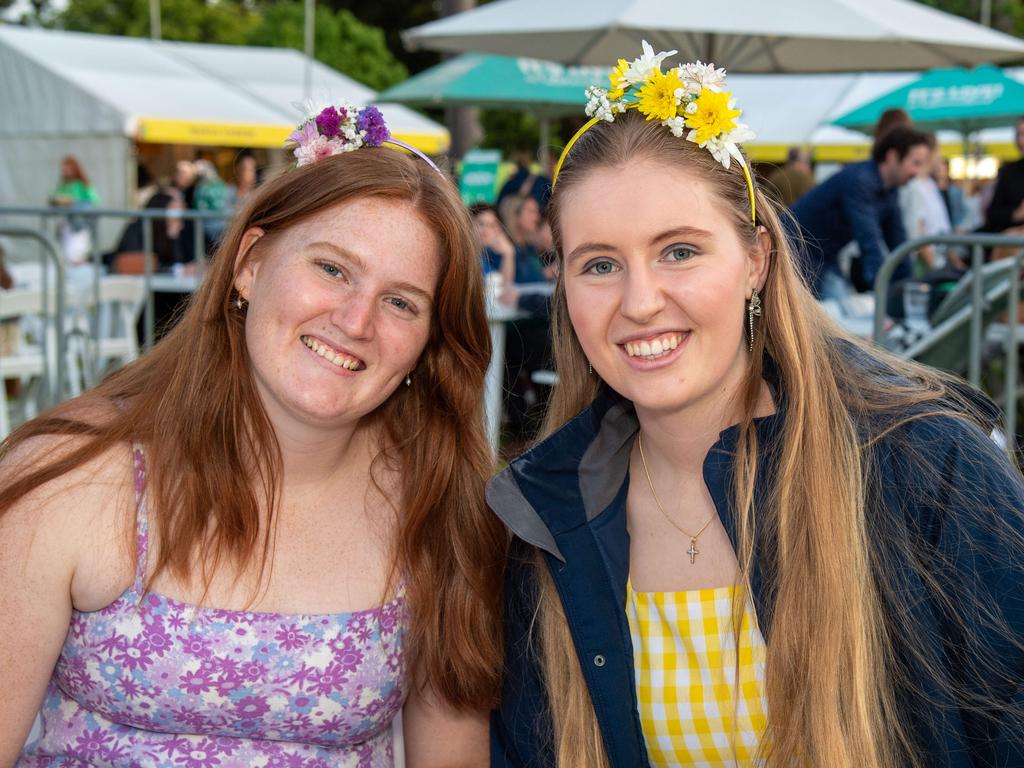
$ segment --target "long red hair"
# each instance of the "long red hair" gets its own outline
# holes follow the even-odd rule
[[[88,186],[89,181],[79,160],[74,156],[69,155],[62,158],[62,181],[72,181],[76,180]],[[70,178],[66,178],[63,171],[66,166],[71,170]]]
[[[411,612],[410,644],[424,683],[457,708],[488,709],[496,701],[501,667],[500,592],[506,534],[484,501],[484,484],[493,467],[483,425],[482,389],[490,354],[481,269],[469,218],[451,183],[421,160],[391,149],[364,150],[338,155],[284,174],[256,189],[233,220],[202,284],[177,326],[149,353],[81,398],[64,404],[17,429],[0,448],[0,459],[25,440],[42,435],[87,436],[74,451],[8,479],[0,489],[0,514],[29,491],[60,476],[118,444],[138,442],[146,447],[151,511],[161,544],[151,579],[165,570],[189,584],[196,577],[203,586],[220,563],[264,573],[270,559],[282,462],[278,444],[255,387],[248,364],[243,313],[235,307],[236,258],[244,232],[252,226],[279,232],[326,208],[349,200],[374,196],[409,202],[434,229],[441,247],[442,261],[429,338],[411,385],[394,394],[369,417],[378,420],[383,438],[381,460],[400,470],[401,492],[394,571],[404,579]],[[83,405],[118,403],[100,423],[82,418]],[[260,507],[269,511],[269,524],[260,525]],[[194,562],[202,563],[202,573],[193,573]]]

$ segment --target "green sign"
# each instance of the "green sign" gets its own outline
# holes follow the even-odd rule
[[[498,171],[502,158],[501,152],[497,150],[475,149],[469,151],[464,155],[460,177],[460,193],[463,201],[467,206],[477,202],[493,203],[496,197]]]

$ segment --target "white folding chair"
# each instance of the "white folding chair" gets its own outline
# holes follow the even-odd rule
[[[98,294],[98,335],[92,341],[92,365],[84,364],[84,369],[88,372],[86,382],[89,387],[96,384],[106,373],[129,363],[139,356],[139,347],[136,327],[145,303],[146,290],[143,278],[131,276],[105,276],[100,279]],[[95,297],[89,290],[87,301],[91,306]],[[89,333],[87,317],[82,332]]]
[[[38,317],[40,328],[50,327],[44,315],[43,298],[39,290],[28,288],[0,291],[0,322],[19,321],[19,333],[13,350],[5,350],[11,353],[0,357],[0,436],[5,437],[12,430],[5,383],[5,379],[15,379],[21,382],[22,390],[20,400],[22,420],[33,416],[38,410],[38,397],[41,385],[47,373],[47,364],[40,344],[29,342],[20,331],[20,319]]]

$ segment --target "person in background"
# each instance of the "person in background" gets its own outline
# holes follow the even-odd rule
[[[236,157],[234,163],[234,169],[235,183],[229,186],[229,194],[228,203],[229,209],[233,210],[243,202],[246,198],[259,184],[259,178],[256,160],[253,154],[247,150],[243,150]]]
[[[516,248],[508,236],[498,216],[497,210],[489,203],[479,202],[470,206],[469,211],[481,250],[482,266],[485,274],[496,273],[500,275],[502,288],[510,287],[515,282]]]
[[[488,514],[482,492],[493,462],[484,431],[483,388],[490,350],[478,255],[468,217],[452,182],[426,158],[381,146],[389,134],[376,108],[340,111],[332,105],[292,134],[298,164],[246,197],[182,320],[154,349],[98,386],[19,428],[0,450],[0,766],[143,765],[155,768],[250,768],[254,766],[392,766],[394,717],[401,711],[408,768],[487,765],[487,711],[496,704],[500,668],[500,583],[506,539],[501,525]],[[42,736],[22,747],[41,707]],[[360,144],[345,152],[338,136],[358,136]],[[364,142],[356,120],[370,125]]]
[[[147,167],[143,162],[139,161],[136,166],[136,190],[134,199],[136,208],[143,208],[154,193],[158,190],[159,186]]]
[[[891,129],[899,126],[904,127],[912,127],[912,121],[908,113],[904,110],[900,108],[890,108],[883,111],[875,125],[873,136],[875,143],[882,136]]]
[[[534,173],[530,167],[533,160],[533,153],[528,150],[519,150],[512,155],[516,165],[516,171],[508,178],[499,191],[495,204],[496,208],[504,214],[502,205],[507,198],[516,196],[529,195],[535,200],[540,211],[545,210],[551,193],[551,179],[543,174]]]
[[[1003,165],[999,170],[990,202],[985,213],[985,223],[982,229],[987,232],[1002,232],[1024,225],[1024,157],[1017,160]],[[1019,152],[1024,156],[1024,116],[1016,121],[1015,141]]]
[[[535,199],[529,195],[519,195],[506,199],[502,210],[504,214],[503,221],[515,247],[516,258],[515,283],[538,283],[544,281],[544,273],[536,243],[536,238],[541,222],[541,210]]]
[[[177,192],[176,198],[180,200],[182,209],[187,211],[195,208],[195,198],[198,176],[194,161],[180,160],[175,165],[175,172],[172,185]],[[191,218],[185,218],[180,221],[180,228],[177,236],[178,250],[178,262],[184,264],[194,263],[196,256],[195,231],[195,221]]]
[[[906,236],[897,199],[898,189],[927,167],[935,140],[931,136],[904,125],[898,125],[880,135],[873,146],[871,159],[849,165],[810,191],[794,205],[792,212],[797,231],[791,234],[802,244],[805,276],[815,295],[824,299],[837,299],[845,296],[850,287],[838,264],[838,253],[851,241],[856,241],[860,251],[860,257],[854,260],[851,281],[857,291],[872,290],[877,272],[890,250],[904,242]],[[905,261],[894,273],[894,281],[909,276],[910,266]]]
[[[84,217],[73,215],[74,211],[80,211],[97,207],[100,201],[97,191],[91,184],[80,162],[76,157],[69,155],[61,160],[60,180],[56,189],[49,199],[51,205],[67,208],[72,214],[58,221],[58,235],[66,265],[73,266],[84,264],[92,247],[91,231],[88,223]]]
[[[172,184],[180,192],[185,208],[188,209],[194,208],[194,197],[197,181],[197,171],[194,162],[186,160],[178,160],[175,165],[175,171]]]
[[[791,208],[793,204],[814,187],[814,179],[809,152],[803,147],[791,147],[787,153],[786,163],[782,166],[775,169],[767,176],[766,182],[774,191],[779,202],[786,208]]]
[[[194,199],[194,207],[198,210],[224,214],[224,218],[203,220],[203,231],[208,253],[214,248],[222,236],[227,226],[227,217],[230,213],[229,198],[230,194],[228,186],[221,178],[214,165],[209,159],[200,159],[195,161],[197,180]]]
[[[903,218],[903,225],[908,240],[952,233],[953,229],[945,198],[935,178],[936,166],[944,166],[945,161],[937,147],[931,150],[928,164],[899,190],[899,202]],[[931,244],[921,247],[917,252],[918,260],[913,269],[914,276],[918,277],[927,271],[945,267],[947,246]]]

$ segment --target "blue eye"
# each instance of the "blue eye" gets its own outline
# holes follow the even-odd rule
[[[318,262],[318,265],[323,272],[332,277],[339,277],[343,274],[340,268],[336,264],[329,262]]]
[[[391,297],[386,300],[400,310],[409,312],[413,311],[412,305],[404,299],[400,297]]]
[[[599,275],[605,275],[610,274],[617,270],[617,266],[612,261],[604,260],[600,260],[589,263],[584,269],[584,273]]]
[[[695,254],[695,250],[688,246],[672,246],[667,252],[665,257],[667,261],[677,263],[686,261],[692,258]]]

